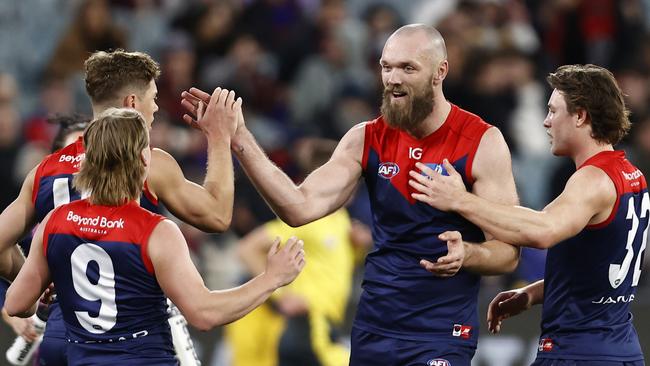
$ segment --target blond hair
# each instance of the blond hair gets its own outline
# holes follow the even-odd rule
[[[90,199],[91,203],[100,205],[115,206],[121,205],[129,201],[138,199],[141,193],[146,172],[141,153],[149,144],[149,137],[145,122],[140,113],[132,109],[109,108],[97,118],[91,121],[84,134],[84,140],[86,149],[84,161],[79,172],[75,177],[73,183],[75,188],[80,191],[90,192]]]

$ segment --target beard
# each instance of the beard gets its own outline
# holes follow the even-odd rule
[[[422,88],[416,91],[408,87],[387,87],[384,89],[381,108],[381,112],[386,122],[390,127],[397,128],[408,131],[419,125],[426,117],[430,115],[434,108],[432,76],[426,85]],[[393,92],[406,92],[409,99],[406,104],[392,104],[391,99]]]

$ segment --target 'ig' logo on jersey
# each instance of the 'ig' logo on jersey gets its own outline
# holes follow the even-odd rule
[[[448,361],[444,359],[432,359],[428,361],[427,361],[426,365],[429,366],[451,366],[451,363]]]
[[[390,162],[386,162],[388,163],[381,163],[379,166],[378,171],[378,175],[385,179],[390,179],[399,173],[399,167],[396,163]]]

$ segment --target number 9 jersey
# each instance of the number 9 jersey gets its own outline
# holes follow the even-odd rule
[[[151,231],[165,218],[141,208],[135,201],[121,206],[105,206],[93,205],[86,199],[63,205],[54,210],[44,229],[43,248],[61,307],[68,334],[68,359],[83,364],[156,364],[175,365],[176,361],[169,328],[166,299],[156,279],[147,248]]]

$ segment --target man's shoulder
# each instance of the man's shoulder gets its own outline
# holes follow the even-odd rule
[[[469,137],[476,137],[480,138],[484,132],[494,126],[489,124],[479,116],[460,107],[452,104],[452,110],[450,116],[451,124],[457,132]]]
[[[79,170],[81,163],[85,157],[85,152],[82,144],[75,142],[50,154],[43,158],[36,173],[37,178],[44,176],[63,174],[70,174],[75,173]]]

